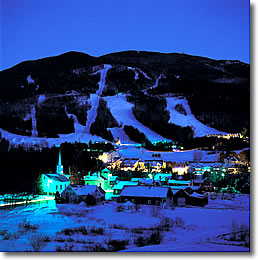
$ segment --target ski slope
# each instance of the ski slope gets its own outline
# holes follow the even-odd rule
[[[201,154],[202,161],[217,161],[219,157],[219,153],[216,153],[212,154],[206,151],[200,150],[195,150],[197,149],[192,150],[175,152],[153,152],[145,149],[145,148],[129,146],[123,146],[118,149],[117,152],[121,157],[126,158],[141,158],[141,160],[153,160],[153,154],[160,154],[159,160],[178,162],[176,163],[193,161],[195,157],[195,152],[197,151]]]
[[[99,100],[105,87],[105,78],[108,70],[112,67],[111,65],[107,65],[105,64],[103,69],[99,71],[101,74],[99,83],[99,88],[95,94],[90,94],[90,99],[89,97],[88,102],[91,106],[91,108],[88,112],[87,115],[86,127],[85,128],[86,133],[90,133],[90,128],[91,126],[95,121],[97,115],[97,111],[99,103]]]
[[[129,137],[127,135],[123,129],[123,128],[116,127],[114,128],[108,128],[108,130],[110,130],[114,138],[114,140],[118,140],[119,137],[121,144],[135,144],[135,142],[131,141]]]
[[[169,123],[171,123],[184,127],[190,126],[194,131],[194,137],[200,137],[204,136],[208,134],[227,134],[205,125],[195,118],[195,117],[192,113],[189,105],[186,99],[186,98],[171,97],[167,97],[166,99],[167,103],[167,110],[168,110],[170,114],[170,118]],[[179,112],[174,107],[178,104],[182,104],[187,113],[187,115],[185,115]]]
[[[126,95],[122,94],[118,94],[117,96],[112,96],[104,97],[104,99],[107,103],[107,105],[111,112],[113,116],[119,124],[132,126],[135,128],[137,128],[140,132],[144,133],[147,138],[152,142],[164,140],[167,140],[139,122],[135,117],[133,113],[132,109],[134,105],[130,103],[126,100]]]

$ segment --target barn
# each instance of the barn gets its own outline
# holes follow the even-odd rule
[[[61,194],[61,198],[64,202],[69,203],[81,203],[79,202],[84,201],[86,202],[88,194],[89,195],[91,195],[97,203],[98,202],[105,200],[105,191],[100,187],[96,185],[80,185],[70,184]]]
[[[122,202],[130,201],[135,204],[136,204],[159,205],[165,202],[169,205],[171,205],[173,201],[173,194],[170,188],[169,187],[147,186],[126,186],[121,192],[120,197]]]
[[[208,204],[208,197],[204,195],[194,192],[189,188],[185,189],[181,189],[176,192],[175,193],[173,199],[174,197],[174,204],[177,206],[183,206],[187,205],[196,206],[206,206],[204,205]]]

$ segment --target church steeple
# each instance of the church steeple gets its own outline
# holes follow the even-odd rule
[[[61,162],[61,146],[59,149],[59,157],[58,164],[56,168],[56,173],[59,174],[63,174],[63,166]]]

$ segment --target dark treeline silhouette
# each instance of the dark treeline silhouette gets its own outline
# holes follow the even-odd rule
[[[56,166],[58,162],[58,156],[59,148],[55,147],[49,148],[43,148],[40,150],[36,150],[31,148],[25,149],[20,146],[13,148],[4,137],[0,142],[0,160],[2,181],[0,183],[0,193],[6,193],[31,192],[39,193],[38,181],[41,173],[56,173]],[[89,171],[94,171],[103,167],[101,161],[97,160],[96,158],[105,151],[109,151],[113,148],[112,144],[99,143],[93,144],[90,142],[89,144],[77,143],[73,144],[65,143],[61,145],[62,159],[62,163],[64,166],[64,172],[68,174],[75,171],[81,175],[85,174]]]

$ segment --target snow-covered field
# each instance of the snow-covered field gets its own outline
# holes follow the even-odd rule
[[[29,251],[33,250],[31,241],[37,236],[44,234],[45,240],[42,244],[41,251],[71,250],[74,251],[86,251],[99,250],[104,248],[108,249],[111,244],[112,240],[126,240],[125,251],[249,251],[249,248],[244,246],[239,242],[224,240],[217,236],[230,233],[240,227],[249,230],[249,218],[250,220],[249,203],[250,197],[247,195],[238,195],[230,201],[212,200],[204,208],[196,207],[186,207],[171,209],[159,209],[155,206],[140,205],[138,212],[129,213],[123,212],[117,212],[116,207],[121,204],[113,202],[107,202],[103,205],[88,207],[83,205],[63,204],[56,205],[54,201],[40,204],[31,204],[26,207],[19,207],[12,209],[0,210],[0,251]],[[142,247],[138,247],[135,242],[140,236],[147,237],[152,233],[165,217],[172,220],[180,219],[174,225],[162,230],[162,240],[156,245],[147,245]]]
[[[133,127],[138,129],[141,132],[145,134],[148,139],[152,142],[164,140],[166,139],[164,138],[153,131],[136,120],[132,110],[133,106],[133,104],[128,102],[126,99],[126,95],[122,94],[118,94],[117,96],[109,96],[104,98],[105,101],[107,101],[107,105],[118,124],[127,125],[133,126]]]
[[[156,152],[149,151],[144,148],[131,146],[121,146],[120,148],[116,150],[117,153],[124,158],[140,158],[143,160],[151,160],[153,159],[152,155],[155,154],[159,153],[160,155],[159,159],[162,160],[166,161],[181,162],[193,161],[194,159],[194,155],[196,150],[183,151],[175,152]],[[206,151],[200,150],[198,150],[198,151],[202,157],[202,161],[217,161],[218,159],[219,154],[215,153],[210,153]]]
[[[207,134],[226,134],[223,132],[221,132],[213,128],[207,126],[198,121],[192,113],[189,105],[186,99],[186,98],[171,97],[167,97],[166,99],[167,103],[167,110],[168,110],[170,114],[170,118],[169,122],[174,124],[177,125],[184,127],[191,126],[194,131],[195,135],[193,136],[197,137],[201,137],[206,135]],[[175,109],[175,106],[179,104],[181,104],[185,110],[187,115],[185,115],[179,112]]]

